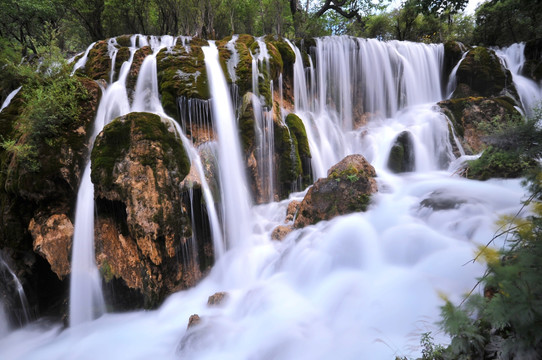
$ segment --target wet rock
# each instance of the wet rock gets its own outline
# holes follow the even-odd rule
[[[491,135],[503,124],[520,120],[521,116],[515,106],[514,100],[508,97],[489,98],[479,97],[468,97],[466,98],[454,99],[442,101],[438,103],[443,111],[452,122],[456,134],[462,141],[462,145],[467,153],[477,153],[486,148],[489,143]]]
[[[200,46],[208,46],[208,41],[196,38],[189,43],[188,48],[179,43],[174,48],[165,48],[160,51],[157,56],[157,69],[158,80],[162,103],[165,111],[171,116],[180,120],[178,114],[178,99],[182,97],[202,99],[209,99],[210,97],[203,51]]]
[[[218,292],[214,294],[210,296],[209,296],[207,304],[209,306],[218,306],[222,304],[227,298],[228,297],[228,293],[224,292]]]
[[[309,190],[301,203],[298,216],[293,225],[298,228],[317,223],[322,220],[328,220],[340,215],[366,210],[370,202],[371,195],[377,191],[377,185],[375,180],[376,174],[374,169],[362,155],[350,155],[345,158],[328,170],[328,177],[319,179],[316,182]]]
[[[414,143],[412,139],[412,135],[407,131],[403,131],[403,132],[399,134],[394,143],[391,149],[390,154],[388,160],[388,168],[392,171],[396,173],[409,172],[413,171],[415,166],[415,158]]]
[[[287,209],[286,220],[284,221],[288,222],[293,221],[299,210],[299,209],[301,202],[296,200],[292,200],[288,205]]]
[[[291,225],[279,225],[272,231],[271,235],[271,239],[280,241],[284,239],[288,234],[294,230],[293,226]]]
[[[201,323],[201,319],[199,315],[195,314],[194,314],[190,316],[189,321],[187,327],[187,329],[189,329],[196,326]]]
[[[515,100],[520,99],[513,84],[511,72],[505,68],[494,51],[483,47],[476,47],[469,51],[459,67],[456,74],[458,87],[453,94],[453,99],[468,97],[476,97],[480,96],[485,97],[511,96]]]
[[[448,77],[452,70],[462,58],[463,52],[467,50],[465,46],[461,43],[456,41],[446,41],[444,44],[444,54],[443,73],[445,74],[446,78],[444,82],[446,85]]]
[[[56,214],[49,217],[38,217],[31,220],[29,226],[29,230],[34,240],[33,245],[33,250],[46,259],[51,266],[51,270],[56,274],[60,280],[70,273],[70,260],[72,240],[74,228],[72,223],[66,214]]]
[[[157,306],[168,293],[191,286],[202,276],[196,256],[198,250],[191,247],[192,233],[189,202],[185,203],[179,185],[188,173],[190,165],[182,144],[159,116],[146,113],[131,113],[108,124],[97,138],[92,154],[92,180],[95,185],[95,194],[98,207],[99,227],[96,241],[98,264],[105,279],[120,278],[129,288],[136,289],[144,295],[146,307]]]

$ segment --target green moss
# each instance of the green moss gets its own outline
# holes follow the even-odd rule
[[[121,159],[129,149],[130,143],[130,123],[125,121],[124,118],[117,118],[104,127],[102,134],[97,140],[91,154],[91,179],[94,184],[100,184],[109,189],[112,184],[114,167],[115,163]]]
[[[298,145],[298,149],[300,157],[306,157],[310,158],[311,154],[307,135],[306,130],[302,121],[296,114],[290,113],[286,118],[285,123],[296,138]]]
[[[92,151],[91,160],[92,171],[91,176],[93,183],[99,184],[107,189],[112,186],[115,164],[123,159],[130,147],[133,141],[151,141],[160,144],[163,154],[161,158],[167,169],[177,169],[178,175],[181,180],[187,175],[190,169],[190,163],[187,155],[182,145],[173,132],[169,131],[167,126],[158,115],[146,113],[132,113],[116,119],[106,126],[98,139]],[[156,166],[161,154],[154,152],[142,156],[139,160],[142,165],[150,167],[156,174]]]
[[[131,47],[131,36],[129,35],[122,35],[117,37],[116,38],[117,44],[121,47]]]
[[[118,80],[119,74],[120,76],[120,70],[124,62],[129,60],[130,56],[130,49],[126,47],[123,47],[118,50],[115,60],[114,75],[114,81]]]
[[[240,114],[239,121],[239,128],[243,152],[247,154],[254,148],[255,142],[255,134],[254,125],[255,125],[253,108],[252,103],[252,93],[246,93],[243,97],[243,101]]]
[[[181,97],[204,99],[209,99],[210,95],[208,86],[206,69],[204,60],[204,56],[201,46],[209,44],[206,41],[198,39],[191,42],[189,52],[186,51],[185,47],[179,44],[172,49],[162,49],[157,56],[158,79],[160,91],[162,98],[162,104],[166,112],[169,115],[178,119],[177,99]]]
[[[358,180],[363,177],[365,177],[365,172],[361,169],[356,169],[352,164],[345,169],[346,170],[340,171],[335,170],[329,174],[327,178],[337,180],[344,179],[354,179],[354,178]]]
[[[537,162],[524,156],[518,151],[510,151],[502,150],[489,146],[484,152],[481,157],[476,160],[469,162],[466,174],[469,179],[486,180],[490,178],[515,178],[523,176],[529,170],[536,168]]]
[[[100,272],[107,283],[109,283],[112,279],[113,281],[114,274],[109,263],[106,258],[106,260],[103,261],[102,264],[100,268]]]
[[[239,55],[239,62],[236,68],[237,84],[239,89],[239,93],[243,94],[249,91],[252,91],[252,58],[249,51],[249,47],[254,43],[254,39],[252,36],[244,34],[246,35],[240,35],[235,45],[237,51]]]
[[[103,40],[96,43],[93,48],[89,52],[87,62],[84,69],[84,73],[89,77],[94,80],[103,79],[107,81],[109,80],[109,75],[111,68],[111,60],[108,54],[108,46],[107,41]]]
[[[454,94],[454,98],[467,95],[478,96],[498,96],[507,90],[511,95],[518,99],[517,93],[513,84],[510,72],[503,67],[495,52],[484,47],[477,47],[469,51],[457,71],[457,77],[458,85],[463,84],[471,89],[471,94]]]
[[[279,156],[279,162],[278,166],[279,170],[279,183],[284,186],[286,184],[294,183],[302,173],[301,161],[299,157],[299,153],[297,149],[297,142],[295,138],[290,136],[290,132],[287,126],[274,122],[275,150]]]
[[[279,40],[277,41],[273,41],[272,43],[279,52],[282,60],[283,66],[283,70],[287,72],[291,71],[293,75],[293,66],[295,62],[295,54],[291,47],[283,40]]]

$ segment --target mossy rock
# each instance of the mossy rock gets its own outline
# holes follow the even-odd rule
[[[322,220],[328,220],[334,217],[354,212],[366,211],[370,203],[372,194],[377,191],[377,187],[375,179],[376,173],[373,167],[360,155],[349,155],[340,162],[328,170],[328,176],[317,180],[313,186],[309,189],[299,207],[298,215],[295,221],[294,226],[298,228],[317,223]]]
[[[247,92],[252,91],[252,58],[250,52],[250,47],[255,41],[251,35],[241,34],[235,44],[235,47],[239,55],[239,62],[236,67],[237,85],[239,90],[239,94],[244,94]]]
[[[160,144],[162,150],[152,154],[142,155],[138,160],[142,165],[150,167],[155,173],[157,161],[162,159],[167,169],[176,169],[179,180],[183,179],[188,173],[190,169],[190,163],[184,148],[176,136],[161,119],[158,115],[146,113],[131,113],[114,120],[106,126],[97,139],[91,155],[91,177],[92,181],[107,190],[112,188],[117,169],[119,162],[124,159],[130,148],[138,142],[151,142]]]
[[[185,47],[179,44],[171,49],[165,48],[160,51],[157,56],[158,81],[164,109],[168,115],[178,119],[178,107],[177,102],[180,97],[204,99],[206,100],[210,98],[206,69],[204,59],[204,54],[200,46],[209,46],[207,41],[196,38],[190,44],[190,52],[186,51]]]
[[[458,87],[462,86],[461,91],[453,93],[453,98],[460,98],[470,96],[496,97],[504,95],[509,95],[516,99],[520,99],[513,84],[511,73],[501,64],[500,60],[493,50],[488,49],[484,47],[476,47],[468,52],[465,58],[461,63],[457,71],[457,79]]]
[[[415,166],[415,159],[414,144],[411,133],[407,131],[402,131],[398,136],[394,142],[389,154],[388,163],[388,167],[392,172],[397,173],[410,172],[414,170]]]
[[[248,92],[243,95],[239,119],[239,129],[242,148],[245,155],[253,151],[255,146],[255,122],[254,111],[252,102],[252,98],[253,94],[250,92]]]
[[[297,148],[297,152],[299,155],[301,166],[302,186],[304,188],[312,184],[311,154],[307,135],[305,127],[301,119],[297,115],[290,113],[286,118],[285,122],[289,129],[291,137],[295,140],[294,143]]]
[[[131,39],[131,35],[122,35],[116,37],[117,44],[121,47],[125,47],[128,48],[132,46]]]
[[[485,180],[492,178],[518,178],[526,175],[527,172],[537,168],[538,164],[535,160],[529,158],[523,155],[518,151],[508,151],[489,146],[479,158],[469,162],[465,173],[468,179]]]
[[[83,71],[85,75],[94,80],[102,79],[108,81],[109,81],[109,74],[111,70],[111,66],[112,64],[111,59],[108,54],[108,43],[105,39],[97,42],[89,52],[87,61]]]
[[[130,57],[130,49],[126,47],[121,47],[118,51],[116,56],[115,59],[115,63],[113,81],[114,81],[118,80],[120,73],[121,68],[124,62],[128,61]]]
[[[443,70],[445,77],[445,84],[452,70],[462,58],[464,49],[466,51],[464,45],[456,41],[446,41],[444,44],[444,51]]]
[[[294,66],[295,60],[295,54],[291,47],[282,39],[279,39],[275,41],[270,41],[279,52],[282,60],[283,66],[283,73],[287,76],[291,78],[293,77]]]
[[[134,57],[126,82],[126,87],[131,90],[134,91],[137,83],[137,79],[143,62],[148,55],[152,54],[152,50],[149,45],[144,47],[140,48],[134,53]]]

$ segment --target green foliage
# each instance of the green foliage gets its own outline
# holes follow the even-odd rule
[[[498,257],[482,255],[488,252],[494,252],[484,247],[475,260],[485,257],[487,262],[487,271],[477,284],[484,289],[484,294],[471,294],[459,307],[448,301],[442,308],[442,329],[451,336],[452,342],[444,351],[444,359],[536,359],[542,351],[542,283],[540,279],[542,274],[542,204],[538,201],[542,200],[542,173],[538,172],[529,176],[526,184],[531,192],[530,198],[526,201],[525,206],[530,206],[532,215],[524,219],[515,217],[502,219],[505,228],[492,239],[489,243],[502,236],[507,238],[507,247],[500,252]]]
[[[538,1],[522,0],[491,0],[480,5],[476,11],[476,30],[474,34],[474,43],[487,46],[502,46],[537,38],[542,37],[542,24],[539,17],[542,12],[542,2]]]
[[[63,144],[67,144],[69,140],[66,134],[70,128],[80,121],[80,107],[82,102],[88,100],[87,91],[75,77],[71,77],[67,67],[63,67],[61,63],[55,66],[48,68],[42,67],[43,74],[36,73],[34,69],[25,65],[18,67],[19,75],[23,80],[23,88],[21,95],[23,103],[22,108],[16,120],[14,131],[10,134],[4,134],[0,146],[6,150],[23,170],[29,172],[37,172],[44,166],[50,167],[51,163],[45,163],[40,158],[43,153],[47,154],[57,152]]]

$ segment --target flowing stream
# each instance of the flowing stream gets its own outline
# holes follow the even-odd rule
[[[471,262],[478,245],[486,243],[494,234],[499,216],[518,213],[525,191],[518,180],[472,181],[453,175],[459,162],[452,152],[447,120],[434,106],[443,97],[441,79],[443,46],[401,42],[383,42],[345,37],[330,37],[316,40],[316,67],[304,68],[299,50],[292,44],[296,57],[294,76],[295,112],[303,119],[308,135],[315,178],[326,176],[327,169],[349,154],[362,153],[376,169],[379,192],[374,196],[367,212],[347,215],[291,232],[282,242],[272,241],[270,235],[275,226],[284,225],[288,201],[303,199],[304,192],[292,194],[288,200],[252,206],[244,174],[233,106],[214,42],[203,48],[210,86],[222,200],[215,217],[220,217],[221,231],[215,219],[213,238],[223,234],[225,244],[212,270],[196,287],[171,295],[158,310],[124,313],[107,313],[93,321],[82,321],[66,330],[55,324],[47,327],[31,324],[0,339],[0,358],[13,359],[320,359],[392,359],[396,356],[420,356],[419,341],[421,333],[431,331],[437,342],[449,341],[436,325],[443,295],[456,302],[472,288],[485,265]],[[156,49],[143,63],[136,92],[145,92],[129,107],[122,69],[118,79],[105,90],[96,121],[107,121],[135,109],[162,113],[155,88]],[[411,173],[393,174],[387,167],[388,156],[395,139],[406,131],[413,142],[415,159]],[[207,298],[219,290],[229,293],[222,306],[207,306]],[[184,136],[180,134],[192,162],[203,172],[197,151]],[[202,318],[199,325],[187,329],[188,318],[196,313]],[[86,218],[92,218],[93,209],[88,208]],[[367,117],[359,116],[368,110],[374,115]],[[204,193],[211,197],[208,187],[203,186]]]

